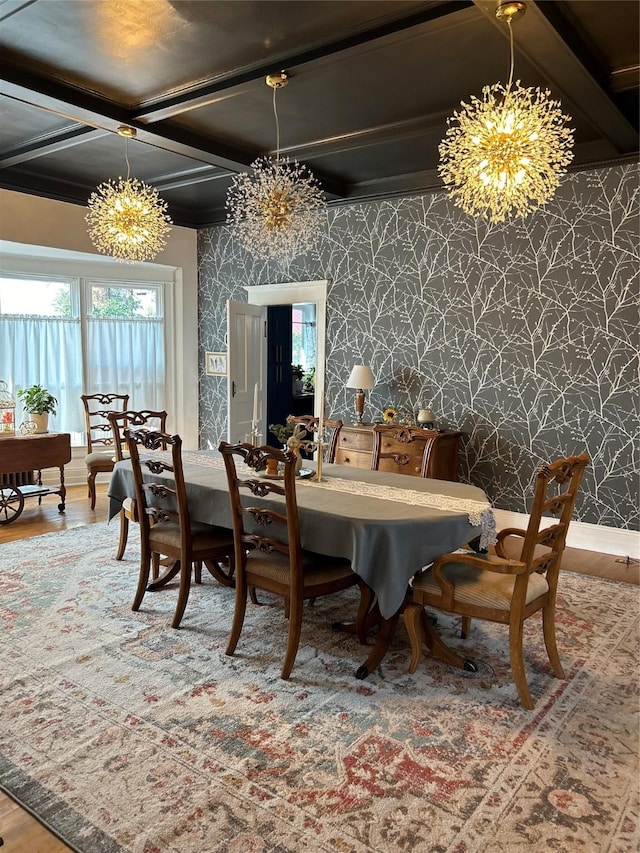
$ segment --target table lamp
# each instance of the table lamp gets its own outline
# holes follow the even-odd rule
[[[355,409],[358,424],[363,424],[363,417],[365,401],[365,390],[372,390],[375,386],[375,380],[371,368],[364,365],[355,365],[352,370],[346,384],[347,388],[357,389],[355,396]]]

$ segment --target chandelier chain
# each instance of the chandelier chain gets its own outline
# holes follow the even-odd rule
[[[513,80],[514,68],[514,46],[513,35],[512,22],[510,16],[507,21],[508,26],[509,30],[510,42],[510,66],[509,77],[507,86],[507,90],[510,90],[512,85]]]
[[[127,182],[130,178],[130,165],[128,155],[128,141],[129,141],[127,137],[125,137],[125,157],[127,168]]]
[[[273,111],[275,120],[276,130],[276,163],[280,162],[280,133],[279,120],[277,111],[276,100],[276,94],[279,87],[273,87]]]

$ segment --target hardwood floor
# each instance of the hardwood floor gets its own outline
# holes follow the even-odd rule
[[[106,492],[106,484],[98,484],[95,511],[91,511],[85,485],[72,487],[67,491],[66,513],[60,514],[57,510],[57,496],[45,497],[39,507],[36,499],[27,500],[22,514],[16,521],[8,525],[0,525],[0,544],[106,520],[108,511]],[[0,847],[3,840],[7,853],[71,853],[71,849],[52,834],[27,812],[0,791]],[[628,564],[621,558],[606,554],[567,548],[563,558],[563,569],[570,571],[636,584],[640,583],[640,564],[632,561]],[[0,548],[0,565],[3,554]]]

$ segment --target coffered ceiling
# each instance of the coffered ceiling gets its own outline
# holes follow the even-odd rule
[[[235,0],[0,0],[0,48],[2,52],[0,95],[0,187],[85,205],[92,190],[103,180],[126,176],[125,141],[115,132],[120,123],[135,127],[138,138],[127,143],[131,175],[154,185],[166,201],[174,223],[195,228],[225,220],[225,197],[232,177],[276,144],[271,90],[265,85],[265,74],[286,70],[291,83],[276,94],[283,154],[307,164],[321,182],[330,204],[429,191],[442,186],[437,172],[438,146],[446,131],[446,117],[485,85],[507,80],[509,59],[508,28],[495,18],[496,0],[418,2],[414,0],[296,0],[292,2]],[[639,41],[637,0],[567,0],[528,2],[525,15],[513,24],[516,77],[526,86],[548,87],[572,119],[576,139],[574,169],[638,158]]]

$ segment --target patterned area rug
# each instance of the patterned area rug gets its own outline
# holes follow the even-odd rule
[[[136,532],[122,564],[114,561],[117,525],[98,524],[0,546],[1,690],[0,775],[4,788],[82,853],[133,851],[137,853],[265,853],[407,851],[414,853],[637,851],[640,845],[638,810],[638,588],[569,573],[562,575],[559,608],[559,648],[568,679],[554,680],[547,663],[537,618],[528,625],[526,660],[536,711],[523,711],[510,678],[505,628],[474,623],[469,641],[458,640],[458,622],[439,616],[439,628],[450,644],[464,646],[481,664],[476,674],[462,672],[426,658],[415,675],[408,675],[409,646],[402,624],[384,664],[363,683],[352,676],[366,654],[354,637],[331,631],[331,622],[354,614],[357,595],[351,590],[306,609],[301,648],[289,683],[279,680],[286,627],[280,603],[250,607],[236,657],[224,656],[234,594],[209,579],[193,589],[180,631],[168,627],[177,596],[175,586],[147,596],[139,613],[130,611],[137,575]]]

